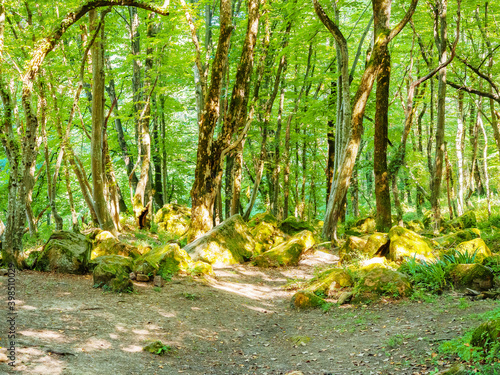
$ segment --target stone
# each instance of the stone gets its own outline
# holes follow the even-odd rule
[[[261,267],[273,267],[297,265],[301,255],[304,251],[312,247],[315,243],[314,237],[310,231],[306,230],[300,232],[287,241],[257,256],[254,261],[254,264]]]
[[[368,240],[359,237],[353,236],[349,236],[343,245],[339,248],[339,257],[342,262],[346,262],[363,257],[363,250]]]
[[[278,221],[272,214],[268,212],[263,212],[265,213],[261,213],[257,214],[251,218],[247,225],[251,228],[255,227],[261,223],[265,223],[269,224],[274,227],[278,227]]]
[[[191,257],[194,262],[200,260],[212,264],[224,264],[228,265],[246,262],[256,255],[255,246],[255,241],[248,227],[240,215],[234,215],[229,218],[199,238],[184,247],[184,249]]]
[[[369,258],[373,257],[380,248],[382,246],[387,243],[387,242],[389,238],[387,234],[385,233],[376,232],[369,236],[367,241],[366,244],[362,250],[362,252],[365,258]]]
[[[87,272],[90,258],[91,243],[84,235],[68,231],[55,231],[44,246],[36,261],[36,269],[40,271],[75,274],[83,274]]]
[[[186,233],[189,227],[191,220],[191,209],[187,207],[181,205],[169,203],[165,205],[159,210],[157,212],[154,217],[154,221],[158,226],[159,230],[167,232],[175,236],[176,237],[180,237]]]
[[[348,287],[353,285],[353,281],[351,276],[346,270],[339,268],[332,268],[321,273],[317,276],[308,281],[305,285],[304,289],[310,291],[314,293],[318,293],[330,296],[334,295],[338,290],[343,288]]]
[[[462,254],[467,254],[471,256],[475,253],[475,262],[481,263],[487,258],[492,256],[492,253],[482,238],[477,238],[475,239],[458,244],[455,250]]]
[[[435,259],[432,248],[430,246],[428,240],[416,233],[399,226],[395,226],[389,231],[388,236],[391,242],[388,253],[385,256],[390,260],[399,262],[404,260],[405,257],[412,258],[414,257],[420,260],[431,261]]]
[[[470,343],[473,346],[482,348],[486,354],[495,346],[500,344],[500,319],[491,319],[483,323],[479,326],[473,331]]]
[[[276,246],[284,242],[286,237],[285,233],[280,230],[277,226],[271,223],[266,221],[262,221],[255,226],[251,231],[256,243],[255,246],[255,253],[259,254],[268,250],[272,247]]]
[[[493,286],[494,275],[491,269],[480,264],[454,264],[449,267],[448,274],[456,288],[462,289],[467,288],[475,290],[490,290]]]
[[[315,308],[324,306],[327,303],[320,297],[319,297],[312,292],[302,290],[295,293],[291,300],[291,304],[292,308],[303,309]]]
[[[111,292],[120,293],[129,293],[133,292],[133,284],[131,280],[125,275],[120,275],[117,277],[112,279],[109,284],[104,287],[103,288],[103,289],[113,291]]]
[[[129,276],[130,280],[136,280],[136,273],[134,272],[130,272]]]
[[[111,233],[107,231],[102,231],[95,235],[93,242],[93,245],[91,253],[91,259],[94,259],[100,256],[109,255],[121,255],[127,257],[137,258],[141,255],[140,250],[136,247],[122,242]]]
[[[414,232],[419,234],[425,231],[425,227],[423,223],[419,220],[412,220],[407,223],[406,222],[406,227],[410,230]]]
[[[148,275],[146,275],[138,273],[137,275],[136,273],[136,281],[141,282],[149,282],[150,278]]]
[[[456,364],[449,368],[446,368],[442,370],[435,374],[436,375],[465,375],[467,374],[466,367],[462,364]]]
[[[371,299],[375,296],[380,296],[385,295],[395,298],[399,298],[407,296],[411,294],[412,289],[409,278],[405,275],[399,272],[379,266],[375,266],[364,275],[355,288],[355,293],[354,297],[357,302],[365,302],[367,299]]]
[[[26,268],[29,269],[33,269],[36,267],[36,263],[40,255],[41,251],[32,251],[24,258],[23,262]]]
[[[292,216],[291,216],[283,220],[279,225],[279,229],[283,231],[284,233],[292,236],[302,231],[307,230],[311,232],[315,230],[313,226],[307,222],[298,220],[298,219]]]
[[[93,272],[93,280],[95,288],[103,287],[114,291],[122,291],[126,289],[131,285],[133,289],[133,284],[127,282],[124,280],[130,280],[130,276],[133,260],[130,258],[119,255],[100,256],[92,261],[95,265]],[[117,278],[120,279],[116,282],[112,281]],[[113,284],[116,288],[116,290],[113,288]]]
[[[469,228],[462,230],[439,237],[433,240],[442,247],[445,248],[453,247],[463,242],[472,240],[480,237],[480,232],[475,228]]]
[[[153,282],[155,287],[163,287],[165,285],[165,281],[162,276],[157,275],[156,277],[155,275]]]
[[[347,303],[351,300],[354,294],[353,292],[343,292],[339,297],[337,301],[337,303],[339,306]]]
[[[359,219],[349,228],[346,231],[347,234],[351,234],[357,236],[364,234],[367,234],[375,232],[376,228],[376,223],[374,218],[372,217],[366,217],[368,218],[363,218]]]
[[[201,261],[198,261],[191,263],[188,269],[187,268],[187,273],[194,276],[199,276],[204,275],[215,276],[212,265],[208,263]]]

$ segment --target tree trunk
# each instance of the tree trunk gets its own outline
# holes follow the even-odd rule
[[[463,103],[463,92],[459,90],[458,95],[458,106],[457,129],[457,133],[455,141],[456,148],[458,180],[458,198],[457,202],[458,210],[458,215],[461,216],[465,212],[464,195],[464,169],[463,167],[464,163],[463,156],[465,135],[464,130]]]
[[[101,27],[100,34],[100,38],[95,41],[92,47],[92,79],[93,83],[92,88],[92,135],[91,139],[92,161],[91,165],[92,173],[92,179],[93,197],[95,210],[101,228],[112,232],[116,234],[117,230],[110,215],[105,197],[106,181],[103,156],[104,140],[104,103],[105,105],[104,90],[105,77],[104,68],[104,47],[103,43],[104,37],[104,27]],[[97,15],[95,10],[89,11],[90,31],[97,29]]]

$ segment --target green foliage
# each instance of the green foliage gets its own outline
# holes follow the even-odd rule
[[[446,271],[447,263],[442,260],[437,260],[433,262],[419,261],[415,258],[407,258],[405,262],[400,266],[399,271],[405,273],[410,276],[412,282],[416,288],[419,288],[433,292],[440,292],[445,289],[448,284],[446,277]]]

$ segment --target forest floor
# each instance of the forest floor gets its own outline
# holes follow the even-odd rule
[[[12,369],[5,363],[0,363],[0,375],[9,373],[65,375],[106,374],[128,375],[179,374],[283,374],[299,370],[304,374],[428,374],[451,365],[436,349],[444,341],[456,337],[480,322],[475,315],[495,308],[499,302],[488,300],[472,302],[453,292],[427,302],[409,301],[384,301],[366,306],[334,306],[326,312],[321,310],[297,311],[289,306],[294,291],[282,287],[291,281],[309,278],[322,267],[335,262],[334,256],[320,258],[312,253],[300,262],[298,267],[278,269],[260,269],[246,264],[216,269],[216,278],[205,279],[177,276],[160,289],[144,283],[135,283],[136,293],[116,294],[92,288],[92,277],[23,271],[16,276],[17,309],[17,351],[16,366]],[[161,357],[141,350],[147,340],[160,340],[173,349]],[[7,319],[2,318],[0,322],[1,336],[0,346],[6,346]],[[6,283],[3,279],[2,295],[6,295]],[[6,311],[6,302],[2,302],[1,310]]]

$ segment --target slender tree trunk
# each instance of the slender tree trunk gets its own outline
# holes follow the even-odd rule
[[[488,139],[487,135],[482,119],[481,115],[479,115],[478,120],[479,127],[483,135],[484,143],[482,159],[483,159],[484,178],[484,182],[486,194],[488,214],[488,218],[492,217],[491,216],[491,212],[490,191],[489,177],[488,168],[488,160],[487,162],[488,154]]]
[[[65,154],[64,163],[64,172],[65,178],[66,188],[68,195],[68,200],[70,207],[72,222],[72,229],[73,231],[78,233],[79,231],[79,226],[78,219],[75,208],[74,204],[74,200],[72,191],[70,179],[70,175],[68,163],[66,155]]]
[[[464,130],[463,103],[463,92],[459,90],[458,95],[458,107],[457,128],[457,132],[455,142],[456,148],[458,180],[458,198],[457,202],[458,210],[458,215],[461,216],[465,212],[464,195],[464,163],[463,156],[465,135]]]

